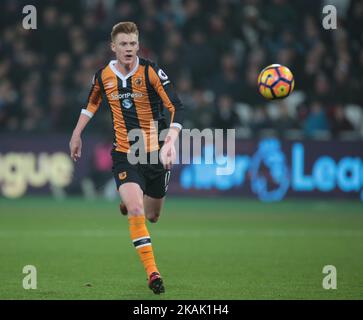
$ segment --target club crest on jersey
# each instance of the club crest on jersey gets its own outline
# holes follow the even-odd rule
[[[162,69],[159,69],[158,71],[158,75],[161,80],[167,80],[168,78],[168,77]]]
[[[134,82],[135,86],[136,86],[140,87],[142,84],[142,78],[140,77],[138,78],[136,78]]]
[[[120,173],[119,172],[119,176],[118,174],[120,180],[124,180],[127,176],[127,172],[125,171]]]
[[[124,99],[122,102],[122,106],[127,109],[131,108],[133,104],[131,100],[129,99]]]

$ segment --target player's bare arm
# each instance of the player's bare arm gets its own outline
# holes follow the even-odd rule
[[[183,116],[183,106],[181,102],[175,92],[172,86],[168,77],[163,70],[155,65],[150,65],[149,75],[151,84],[155,90],[158,94],[163,103],[164,107],[170,112],[171,117],[171,121],[169,129],[163,145],[160,151],[160,159],[165,169],[169,170],[176,159],[175,143],[182,128]]]
[[[90,117],[85,115],[86,114],[81,114],[74,130],[69,144],[70,150],[70,155],[72,159],[76,162],[81,156],[82,146],[82,142],[81,135],[84,129],[90,120]]]

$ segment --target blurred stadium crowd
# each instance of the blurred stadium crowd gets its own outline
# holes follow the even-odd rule
[[[261,136],[272,131],[287,138],[305,137],[310,138],[362,138],[363,124],[363,1],[338,0],[328,2],[337,6],[338,14],[338,29],[326,31],[322,26],[322,8],[327,2],[315,0],[204,0],[140,0],[136,1],[108,0],[58,0],[26,1],[2,0],[0,16],[0,132],[71,132],[87,98],[93,73],[113,58],[109,45],[109,37],[112,26],[119,21],[136,21],[140,31],[140,55],[156,61],[172,79],[186,108],[186,128],[236,128],[239,137]],[[285,100],[271,103],[259,96],[256,83],[259,71],[270,63],[278,63],[288,66],[295,75],[295,93]],[[27,4],[36,5],[38,15],[38,30],[25,30],[22,26],[22,7]],[[104,133],[111,129],[109,112],[100,110],[92,125],[93,130]]]

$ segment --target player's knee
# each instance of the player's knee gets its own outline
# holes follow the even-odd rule
[[[158,221],[158,217],[151,217],[147,219],[150,221],[148,222],[155,223]]]
[[[147,219],[152,223],[156,223],[158,221],[160,214],[158,213],[154,213],[154,214],[147,216]]]
[[[145,214],[144,213],[144,209],[142,205],[140,204],[132,204],[127,207],[128,213],[130,215],[136,216],[141,215]]]

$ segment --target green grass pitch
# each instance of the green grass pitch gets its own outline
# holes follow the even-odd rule
[[[147,288],[146,275],[129,237],[127,219],[118,213],[118,203],[101,200],[90,201],[78,198],[61,201],[44,198],[26,198],[19,200],[0,200],[0,299],[262,299],[363,299],[363,203],[343,201],[288,201],[271,204],[264,204],[253,200],[168,198],[158,224],[147,224],[152,238],[157,264],[165,280],[166,293],[157,297]],[[34,290],[24,290],[22,286],[23,276],[22,270],[25,265],[33,265],[37,268],[38,288]],[[337,269],[337,290],[323,290],[322,282],[325,275],[322,271],[325,265],[334,265]]]

